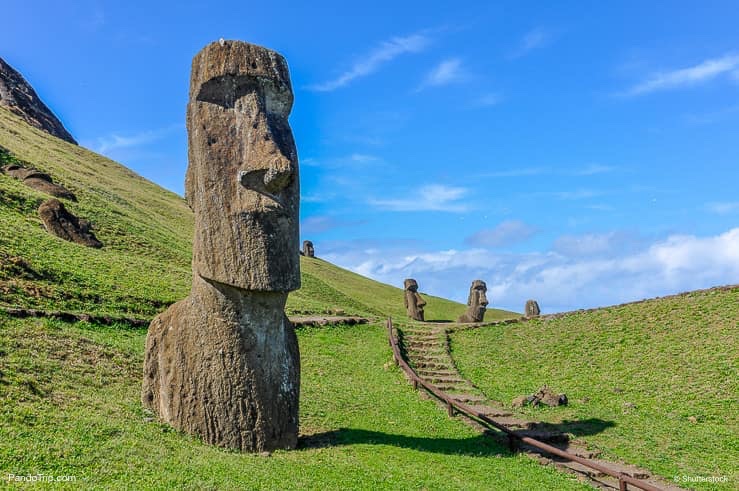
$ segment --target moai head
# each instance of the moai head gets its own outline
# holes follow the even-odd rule
[[[474,280],[471,285],[467,305],[469,306],[468,311],[471,316],[474,320],[474,322],[483,322],[484,316],[488,302],[486,295],[487,288],[485,282],[481,280]]]
[[[538,303],[534,300],[528,300],[525,305],[525,317],[536,317],[540,315],[540,309]]]
[[[405,299],[405,306],[409,317],[416,320],[424,321],[424,308],[426,304],[425,300],[421,296],[418,292],[418,285],[415,279],[404,279]]]
[[[313,244],[310,240],[307,240],[303,241],[303,255],[307,257],[315,257],[315,253]]]
[[[185,184],[186,198],[195,215],[195,234],[193,246],[193,271],[206,279],[247,290],[270,291],[291,291],[300,287],[299,257],[294,253],[299,243],[299,185],[297,152],[288,121],[293,99],[287,64],[284,58],[272,50],[242,42],[221,40],[205,47],[193,58],[187,117],[189,160]]]

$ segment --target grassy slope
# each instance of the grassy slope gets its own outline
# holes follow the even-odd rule
[[[169,304],[188,295],[191,276],[190,265],[193,220],[191,212],[182,198],[138,176],[119,164],[80,147],[63,142],[29,126],[5,109],[0,108],[0,144],[18,157],[50,175],[77,195],[79,203],[67,202],[67,207],[77,215],[91,220],[97,237],[106,245],[100,250],[87,248],[52,237],[43,230],[36,212],[39,204],[48,197],[7,176],[0,175],[0,304],[34,308],[131,315],[143,317],[152,316]],[[287,312],[319,313],[337,307],[353,314],[404,316],[402,290],[367,279],[317,259],[302,258],[303,288],[289,296]],[[428,309],[430,318],[452,319],[464,310],[463,305],[433,296]]]
[[[455,333],[452,339],[453,355],[461,371],[492,398],[509,402],[515,396],[532,393],[545,383],[557,391],[566,393],[571,401],[568,407],[523,410],[526,414],[552,422],[595,418],[605,421],[607,428],[585,439],[610,456],[639,464],[663,476],[728,476],[727,484],[690,484],[697,488],[734,488],[739,482],[739,412],[736,405],[739,392],[739,353],[737,349],[737,334],[739,326],[739,286],[727,290],[709,290],[573,315],[546,321],[539,320],[499,327],[491,327]]]
[[[79,480],[69,488],[122,489],[257,489],[589,489],[569,477],[526,458],[509,454],[506,449],[440,410],[433,401],[420,399],[390,361],[384,329],[379,325],[298,330],[302,355],[301,450],[276,452],[270,457],[240,454],[210,447],[155,422],[144,413],[139,402],[144,331],[37,320],[11,320],[0,316],[0,475],[74,475]]]

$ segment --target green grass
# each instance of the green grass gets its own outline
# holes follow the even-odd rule
[[[669,479],[675,476],[728,476],[726,484],[690,484],[701,489],[735,489],[739,480],[739,412],[736,405],[739,392],[739,351],[736,346],[739,323],[739,286],[726,290],[711,290],[571,315],[559,319],[543,320],[457,332],[452,337],[453,356],[461,371],[490,397],[509,403],[515,396],[534,393],[543,383],[568,395],[570,403],[567,407],[522,410],[526,416],[552,422],[579,420],[598,421],[593,425],[567,425],[584,433],[595,432],[583,438],[603,451],[605,456],[637,464]]]
[[[572,478],[525,457],[508,453],[505,448],[456,419],[451,419],[431,401],[421,399],[392,364],[383,326],[378,325],[298,330],[302,361],[301,415],[301,447],[296,451],[277,451],[269,457],[235,453],[204,445],[194,438],[147,419],[139,400],[145,331],[40,320],[16,320],[0,318],[0,475],[75,475],[78,481],[69,487],[100,489],[459,489],[587,489]]]

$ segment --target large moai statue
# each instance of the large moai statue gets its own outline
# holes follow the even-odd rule
[[[408,316],[412,319],[420,321],[424,321],[424,308],[426,303],[422,296],[418,293],[418,285],[416,279],[404,279],[404,286],[405,292],[404,301]]]
[[[304,240],[303,243],[303,255],[306,257],[311,257],[311,258],[315,257],[315,250],[312,241],[308,240]]]
[[[537,301],[531,299],[526,301],[525,308],[525,317],[529,318],[538,317],[540,314],[540,309]]]
[[[293,97],[286,60],[276,52],[247,43],[222,40],[207,46],[193,58],[187,117],[189,160],[185,183],[186,198],[195,215],[192,289],[190,295],[155,318],[149,328],[146,345],[142,402],[163,421],[187,433],[198,435],[209,444],[252,452],[296,447],[298,434],[298,403],[300,382],[299,351],[294,329],[283,311],[288,293],[300,287],[298,210],[299,204],[298,160],[294,140],[288,123]]]
[[[471,285],[467,304],[468,308],[463,315],[458,318],[457,323],[463,323],[482,322],[485,314],[488,303],[486,295],[487,288],[485,282],[481,280],[474,280]]]

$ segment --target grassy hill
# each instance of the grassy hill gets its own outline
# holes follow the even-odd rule
[[[408,487],[442,489],[584,489],[576,480],[520,457],[439,410],[433,402],[419,398],[392,363],[384,328],[380,322],[354,327],[307,328],[298,330],[302,369],[300,449],[294,452],[276,452],[269,457],[239,454],[211,447],[156,422],[139,402],[146,331],[125,325],[101,326],[85,322],[69,323],[47,319],[14,319],[0,312],[0,474],[3,484],[7,475],[76,476],[68,488],[117,489],[348,489],[394,489]],[[104,249],[88,249],[50,236],[43,231],[35,209],[47,197],[4,175],[0,175],[0,305],[141,317],[148,318],[189,293],[192,217],[183,200],[103,157],[51,137],[26,125],[0,108],[0,144],[15,157],[47,173],[76,194],[80,202],[67,204],[69,209],[92,222]],[[317,259],[302,258],[303,288],[289,296],[288,312],[318,313],[335,308],[372,317],[403,316],[402,290],[375,282]],[[452,319],[466,307],[443,299],[427,297],[429,319]],[[490,316],[511,316],[500,310]]]
[[[190,258],[193,229],[192,213],[182,198],[142,178],[120,164],[80,147],[69,144],[25,124],[21,119],[4,109],[0,109],[0,145],[26,164],[48,173],[58,182],[77,194],[78,203],[65,202],[74,214],[92,221],[95,235],[106,245],[100,250],[87,248],[52,237],[44,231],[35,210],[48,196],[24,186],[19,180],[0,174],[0,284],[0,304],[31,308],[150,317],[189,293],[191,278]],[[289,296],[287,312],[318,313],[335,308],[362,315],[405,317],[402,290],[367,279],[318,259],[301,258],[303,287]],[[437,297],[428,297],[428,319],[452,319],[464,311],[465,306]],[[511,316],[509,312],[490,309],[489,318]]]
[[[739,285],[722,289],[708,290],[568,315],[557,319],[541,320],[456,332],[452,338],[453,356],[460,370],[490,397],[508,403],[516,396],[533,393],[543,384],[568,395],[570,404],[565,407],[521,410],[524,414],[551,422],[594,418],[612,423],[586,439],[609,457],[637,464],[664,476],[726,476],[727,483],[688,483],[688,487],[711,489],[735,489],[739,480],[739,412],[736,405],[739,392],[739,354],[737,339],[739,331]]]

